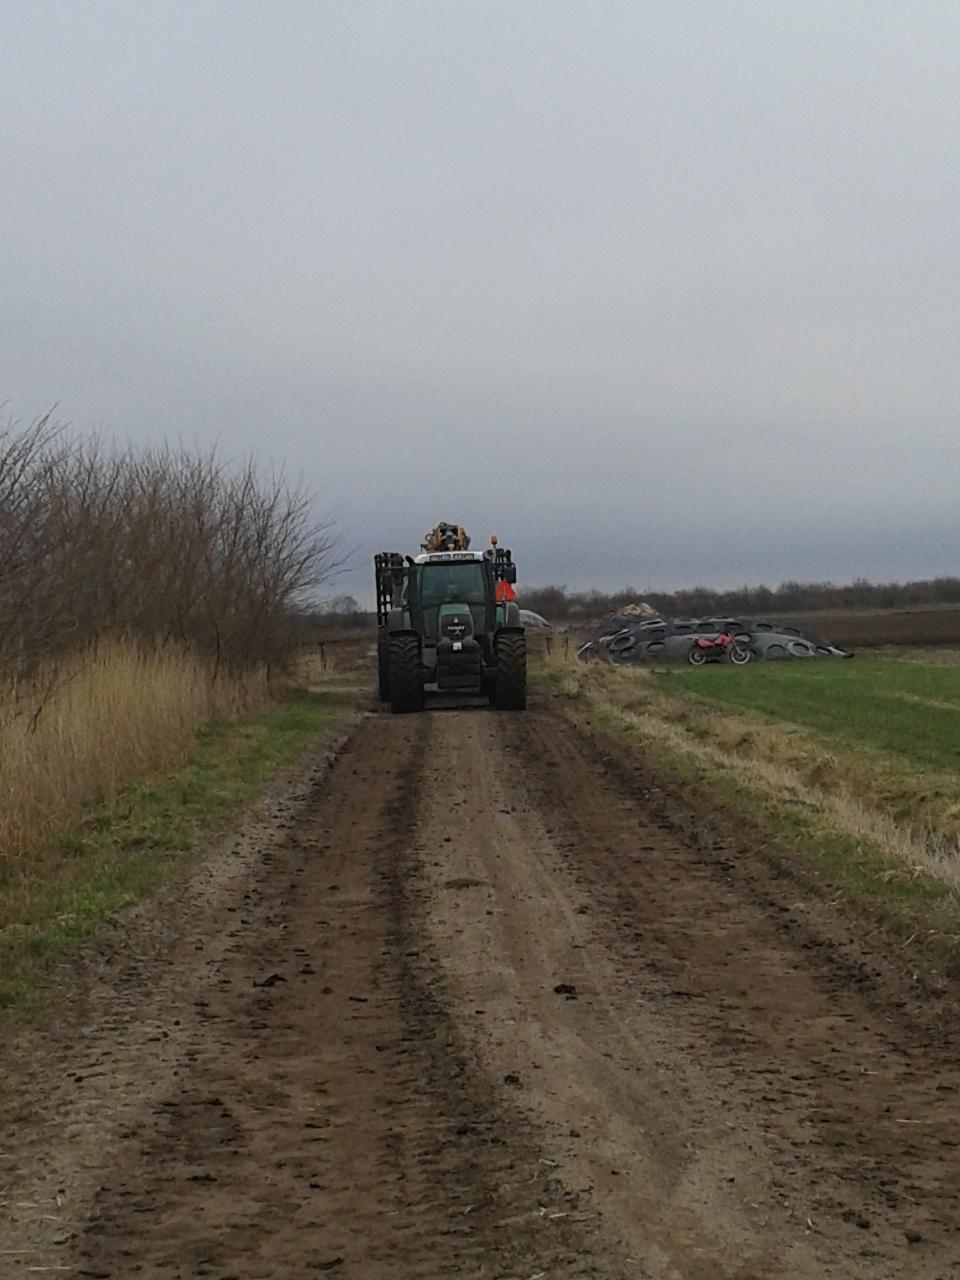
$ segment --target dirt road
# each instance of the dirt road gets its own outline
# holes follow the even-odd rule
[[[0,1274],[293,1280],[327,1273],[352,1280],[433,1278],[868,1278],[960,1276],[960,1073],[953,1020],[863,951],[855,924],[664,778],[610,757],[559,716],[536,708],[525,716],[461,710],[410,717],[363,716],[331,769],[313,760],[188,887],[117,929],[89,962],[59,1028],[36,1031],[15,1049],[0,1131]]]

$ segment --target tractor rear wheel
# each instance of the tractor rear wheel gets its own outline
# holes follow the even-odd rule
[[[503,632],[496,638],[496,668],[493,703],[497,710],[522,710],[526,708],[526,641],[523,632]]]
[[[419,642],[416,636],[401,635],[390,638],[389,647],[389,699],[393,713],[421,712],[424,704],[423,685],[421,675]]]
[[[381,701],[386,702],[390,700],[390,680],[389,635],[384,629],[378,633],[377,649],[378,669],[378,693]]]

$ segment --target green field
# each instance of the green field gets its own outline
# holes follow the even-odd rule
[[[808,661],[759,663],[743,668],[721,665],[673,673],[660,687],[692,694],[715,703],[802,726],[852,749],[875,748],[920,768],[953,769],[960,763],[960,666],[933,665],[876,658],[858,658],[851,661]]]

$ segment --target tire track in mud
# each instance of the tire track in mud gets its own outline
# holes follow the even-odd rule
[[[960,1081],[955,1024],[931,1022],[925,996],[891,983],[854,936],[855,922],[829,909],[696,804],[703,800],[641,765],[636,770],[552,715],[536,714],[504,724],[505,749],[529,784],[566,874],[586,896],[600,926],[596,944],[614,957],[630,998],[645,1011],[646,1035],[678,1082],[691,1062],[700,1081],[694,1093],[670,1086],[663,1096],[681,1139],[694,1149],[702,1143],[704,1100],[717,1099],[726,1118],[718,1136],[734,1177],[753,1174],[750,1200],[765,1216],[755,1240],[770,1236],[781,1265],[751,1265],[747,1248],[731,1274],[941,1277],[960,1273]]]
[[[86,994],[91,1016],[30,1043],[36,1061],[21,1113],[2,1107],[0,1183],[37,1207],[9,1235],[19,1254],[0,1254],[0,1277],[25,1277],[27,1265],[57,1266],[59,1274],[126,1280],[292,1280],[325,1273],[362,1280],[590,1280],[770,1280],[774,1277],[941,1280],[960,1273],[958,1125],[960,1090],[953,1024],[929,1032],[903,1005],[903,993],[855,942],[850,924],[702,810],[699,800],[644,766],[620,763],[559,716],[536,708],[522,717],[462,709],[413,717],[366,716],[330,773],[314,769],[295,799],[253,828],[249,869],[207,873],[207,900],[187,928],[160,902],[151,936],[172,932],[169,947],[145,947],[135,929]]]
[[[493,1080],[509,1073],[540,1137],[541,1149],[596,1230],[606,1276],[773,1276],[790,1243],[761,1229],[758,1212],[743,1209],[744,1188],[755,1201],[764,1181],[728,1140],[729,1113],[677,1048],[675,1037],[650,1024],[637,1003],[631,975],[624,972],[618,940],[604,937],[602,905],[569,872],[564,851],[570,842],[551,835],[547,823],[555,816],[540,806],[531,779],[531,753],[505,754],[503,738],[527,732],[518,723],[461,723],[455,735],[445,733],[430,756],[444,763],[428,769],[420,834],[423,847],[435,850],[421,912],[456,1009],[477,1005],[463,1032]],[[581,772],[573,787],[585,786],[589,778]]]
[[[539,1272],[585,1278],[596,1275],[579,1224],[547,1217],[570,1205],[523,1119],[466,1058],[434,963],[419,939],[413,907],[419,890],[414,823],[431,723],[425,717],[365,722],[326,781],[262,853],[260,870],[234,909],[226,954],[199,989],[185,963],[181,1006],[168,1011],[170,1022],[187,1023],[170,1076],[154,1089],[147,1062],[141,1079],[125,1082],[143,1101],[114,1146],[87,1170],[89,1199],[72,1205],[74,1238],[66,1249],[43,1257],[78,1276],[278,1280],[328,1272],[365,1280],[449,1276],[525,1279]]]

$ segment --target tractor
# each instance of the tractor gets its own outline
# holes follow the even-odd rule
[[[495,537],[484,551],[469,550],[470,540],[460,525],[439,524],[423,541],[421,554],[414,556],[385,551],[374,556],[378,628],[378,695],[397,714],[423,711],[426,692],[484,695],[499,710],[521,710],[526,708],[526,638],[512,587],[517,578],[510,550],[499,547]]]

